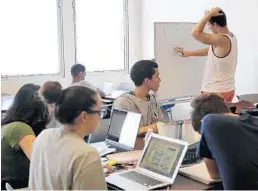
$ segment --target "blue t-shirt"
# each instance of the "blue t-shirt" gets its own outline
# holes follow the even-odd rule
[[[258,117],[251,116],[250,114],[245,114],[239,117],[229,116],[217,114],[209,114],[203,119],[202,126],[202,133],[200,143],[197,152],[198,156],[213,159],[216,161],[223,184],[224,189],[229,190],[233,190],[240,189],[244,190],[253,189],[258,189]]]

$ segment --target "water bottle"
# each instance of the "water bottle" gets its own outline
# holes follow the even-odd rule
[[[148,130],[144,138],[145,144],[146,145],[148,140],[153,132],[153,129],[152,128],[148,129]]]

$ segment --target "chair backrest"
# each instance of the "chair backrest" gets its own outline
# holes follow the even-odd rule
[[[243,95],[238,95],[238,98],[241,100],[247,101],[253,103],[253,104],[258,103],[258,94],[245,94]]]
[[[237,107],[233,110],[235,110],[235,113],[239,114],[242,109],[251,108],[255,108],[255,105],[252,103],[248,101],[241,100],[241,101],[234,103],[228,103],[228,105],[231,109],[231,107]]]
[[[10,184],[6,182],[6,186],[5,184],[7,191],[13,191],[14,190]]]
[[[101,120],[98,127],[97,128],[95,132],[87,137],[84,138],[84,140],[88,143],[93,143],[105,141],[106,139],[109,127],[109,119],[101,119]]]
[[[107,95],[111,95],[114,89],[114,83],[112,82],[107,81],[105,82],[104,83],[103,89],[102,89],[105,94]]]
[[[132,91],[134,88],[133,84],[127,82],[123,82],[119,84],[117,88],[117,90],[130,91]]]

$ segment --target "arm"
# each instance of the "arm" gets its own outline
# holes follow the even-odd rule
[[[33,135],[28,135],[24,137],[19,141],[18,146],[19,144],[19,146],[25,154],[29,160],[31,159],[32,147],[33,143],[35,139],[35,136]]]
[[[208,55],[209,47],[206,48],[197,50],[194,50],[190,51],[192,50],[186,51],[188,50],[183,50],[183,57],[184,55],[195,56],[207,56]]]
[[[30,161],[32,149],[32,145],[35,139],[36,138],[34,133],[30,126],[27,125],[27,124],[19,122],[16,122],[12,127],[8,127],[10,128],[10,134],[8,138],[10,146],[13,148],[19,149],[20,148],[28,158]]]
[[[211,17],[220,15],[219,13],[220,9],[216,8],[213,8],[213,9],[204,15],[204,16],[195,26],[192,31],[192,36],[197,40],[203,43],[208,45],[219,46],[222,44],[228,43],[228,39],[224,36],[219,34],[212,34],[204,33],[204,29],[207,23],[210,19]]]
[[[204,158],[204,161],[205,163],[210,176],[212,179],[219,179],[220,177],[219,171],[216,163],[214,160],[206,158]]]
[[[205,49],[193,50],[184,50],[184,48],[180,47],[178,47],[174,50],[178,53],[181,53],[180,57],[181,56],[185,57],[194,56],[206,56],[208,55],[209,47],[203,48]]]
[[[157,124],[156,123],[146,126],[144,126],[139,128],[138,135],[143,135],[148,132],[148,129],[153,129],[154,134],[155,133],[159,133],[158,132]]]

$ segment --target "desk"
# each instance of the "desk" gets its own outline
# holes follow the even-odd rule
[[[173,185],[168,188],[170,190],[212,190],[221,190],[223,189],[222,184],[219,183],[219,184],[208,185],[183,176],[178,174]],[[120,189],[116,187],[111,185],[108,185],[108,190],[118,190]]]

